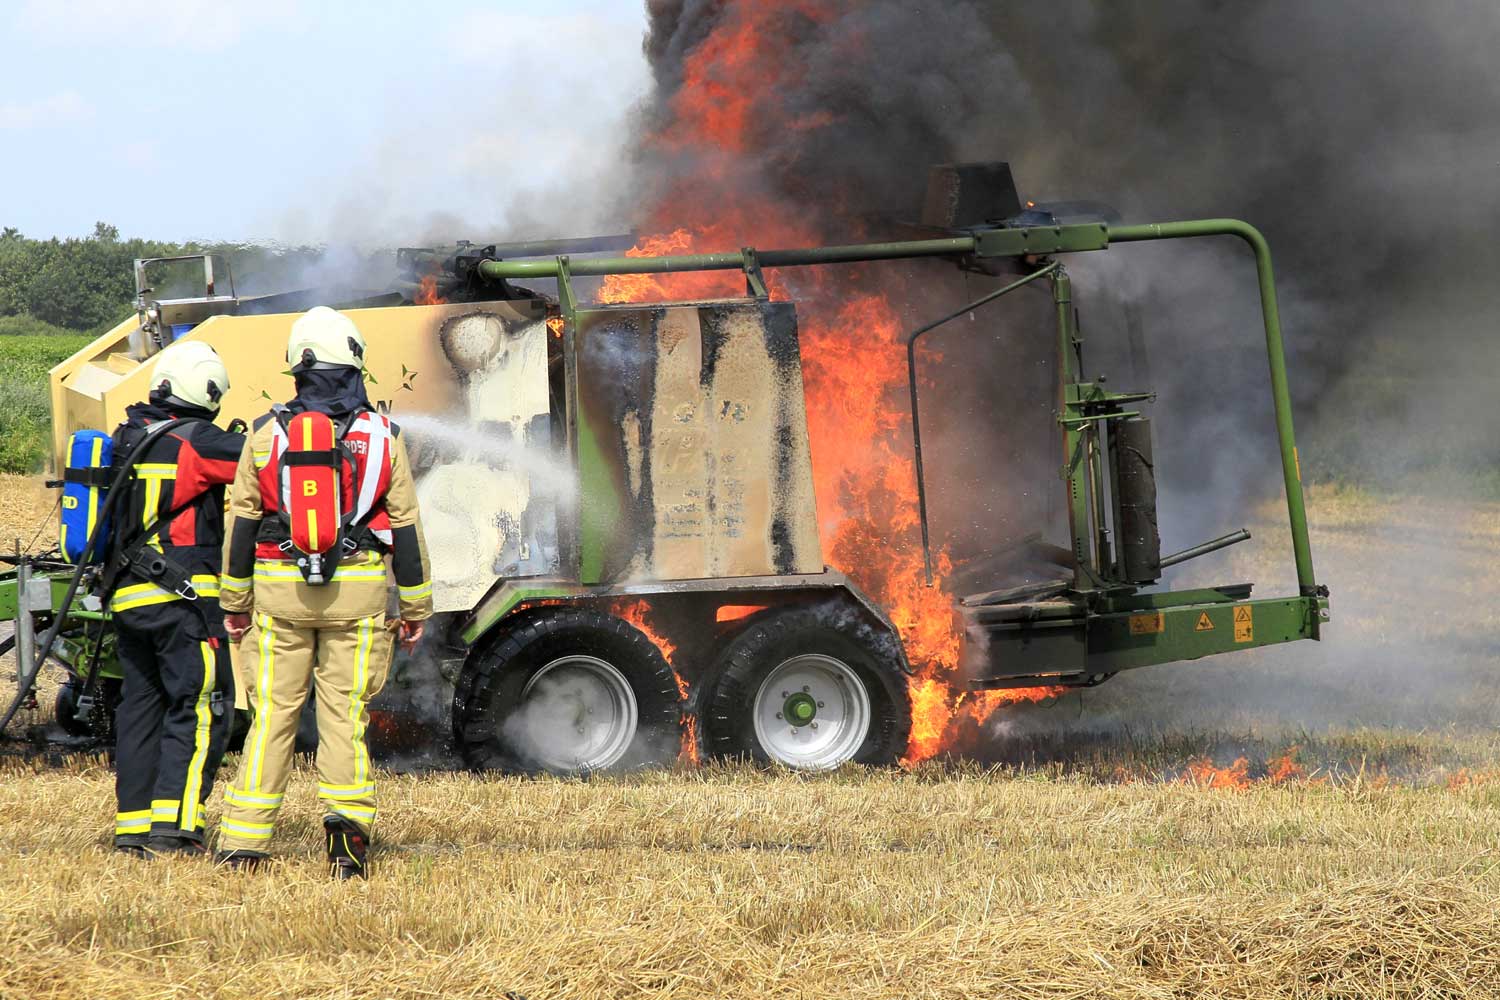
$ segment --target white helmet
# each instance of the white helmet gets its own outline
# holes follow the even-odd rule
[[[226,368],[214,349],[204,341],[189,340],[171,344],[159,353],[152,372],[152,395],[164,398],[166,402],[215,412],[219,410],[221,399],[231,386]]]
[[[344,314],[325,306],[318,306],[309,310],[295,321],[291,328],[287,349],[287,360],[293,373],[309,370],[342,367],[364,368],[365,340],[353,321]]]

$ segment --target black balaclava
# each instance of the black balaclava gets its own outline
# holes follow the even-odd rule
[[[286,405],[293,413],[308,411],[320,412],[336,419],[364,410],[373,409],[366,392],[362,370],[347,365],[334,368],[309,370],[293,373],[298,395]]]
[[[133,418],[145,418],[141,423],[171,418],[215,420],[217,412],[173,400],[157,390],[153,390],[149,395],[147,403],[130,404],[127,408],[127,415]]]

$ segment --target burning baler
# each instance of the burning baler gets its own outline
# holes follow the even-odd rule
[[[1125,226],[1094,220],[1068,222],[1044,208],[1022,208],[1003,163],[935,168],[922,237],[882,243],[673,256],[607,256],[609,241],[401,250],[398,289],[342,302],[314,292],[237,298],[223,263],[207,258],[138,264],[139,313],[52,371],[57,449],[73,429],[113,427],[127,404],[146,395],[149,356],[175,338],[211,342],[234,375],[223,414],[250,419],[293,391],[279,352],[298,310],[323,302],[348,309],[367,337],[371,397],[402,426],[417,474],[441,622],[414,661],[400,663],[376,707],[443,703],[454,746],[474,768],[570,773],[640,766],[689,753],[770,761],[805,769],[898,761],[908,746],[912,665],[889,613],[824,561],[807,427],[797,306],[767,293],[766,269],[925,258],[948,262],[997,282],[982,298],[911,332],[906,343],[921,534],[931,579],[921,421],[926,401],[915,369],[924,336],[1026,286],[1050,293],[1056,400],[1053,416],[1068,537],[1048,578],[956,596],[952,616],[964,635],[963,682],[972,689],[1094,686],[1122,670],[1317,637],[1329,615],[1327,593],[1313,576],[1269,250],[1256,229],[1232,219]],[[1147,391],[1120,392],[1084,375],[1068,257],[1131,242],[1235,236],[1253,250],[1299,592],[1253,597],[1250,584],[1170,592],[1156,586],[1165,568],[1248,537],[1241,531],[1168,556],[1160,553]],[[711,271],[741,271],[745,294],[727,299],[597,305],[580,294],[598,276]],[[21,643],[61,614],[61,565],[26,560],[0,586],[0,605],[27,621]],[[106,632],[101,612],[82,609],[56,652],[78,679]],[[153,268],[203,268],[194,294],[153,294]],[[36,650],[25,650],[21,681],[36,670]],[[556,293],[538,294],[520,284],[555,283]]]

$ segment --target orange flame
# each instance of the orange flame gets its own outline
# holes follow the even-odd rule
[[[823,554],[890,616],[916,674],[911,682],[912,722],[907,764],[932,758],[990,719],[1001,705],[1050,697],[1052,688],[966,693],[959,676],[962,633],[953,595],[942,584],[952,565],[946,551],[934,552],[935,587],[925,584],[907,402],[902,318],[894,303],[913,299],[922,289],[900,273],[863,266],[767,274],[771,297],[785,300],[797,291],[807,420]],[[769,135],[787,129],[783,98],[802,79],[803,69],[785,59],[784,30],[789,20],[831,21],[841,8],[829,0],[759,0],[725,5],[712,31],[683,60],[681,87],[671,97],[665,121],[645,142],[669,158],[692,163],[693,170],[676,170],[646,201],[642,228],[659,234],[641,240],[627,255],[637,257],[731,251],[750,243],[763,248],[814,245],[829,242],[806,207],[756,195],[758,185],[746,166]],[[709,299],[744,295],[744,276],[735,270],[610,276],[603,283],[599,299],[607,303]],[[791,131],[809,135],[838,125],[837,113],[818,110],[790,121]]]
[[[432,305],[443,304],[448,301],[440,295],[437,288],[437,279],[435,275],[427,275],[420,278],[419,287],[414,299],[415,305]]]
[[[679,693],[679,700],[685,703],[690,695],[690,686],[672,661],[678,646],[656,628],[650,620],[654,609],[645,597],[617,600],[611,609],[613,614],[626,621],[639,630],[656,646],[672,671]],[[679,760],[691,764],[701,763],[698,748],[696,716],[684,709],[681,716],[681,737]]]
[[[1218,768],[1206,757],[1190,761],[1182,777],[1183,782],[1206,788],[1240,790],[1249,789],[1251,782],[1248,773],[1248,760],[1244,757],[1239,757],[1227,768]]]

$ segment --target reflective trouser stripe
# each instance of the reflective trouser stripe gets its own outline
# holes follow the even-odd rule
[[[253,840],[269,840],[273,836],[274,828],[274,822],[258,822],[242,821],[225,818],[220,821],[220,832],[239,838]]]
[[[374,794],[375,788],[373,781],[360,784],[342,785],[335,785],[319,782],[318,789],[320,798],[342,800],[356,800],[370,797]]]
[[[209,642],[199,642],[204,671],[202,687],[195,705],[196,725],[194,732],[194,751],[189,763],[182,801],[182,830],[193,831],[197,829],[202,808],[201,801],[203,772],[209,748],[211,727],[211,698],[215,683],[216,667],[215,653]]]
[[[126,812],[117,812],[116,816],[115,835],[143,834],[149,833],[152,820],[152,810],[137,810]]]
[[[373,806],[357,806],[342,802],[324,800],[324,805],[332,812],[342,817],[354,820],[364,829],[368,831],[376,817],[377,809]]]
[[[152,823],[176,824],[181,806],[180,800],[153,800],[150,814]]]
[[[264,763],[271,725],[272,705],[272,689],[274,678],[274,650],[275,634],[272,618],[261,614],[257,619],[259,635],[259,671],[257,679],[257,705],[252,736],[251,750],[246,763],[246,776],[241,785],[246,792],[255,792],[259,790],[264,770]]]
[[[360,620],[353,681],[349,709],[353,740],[354,764],[354,785],[368,782],[369,772],[368,750],[365,743],[365,707],[369,677],[369,657],[374,628],[374,619],[366,618]]]
[[[225,789],[225,800],[226,804],[258,809],[276,809],[280,807],[284,798],[284,793],[259,794],[241,791],[230,785]]]

